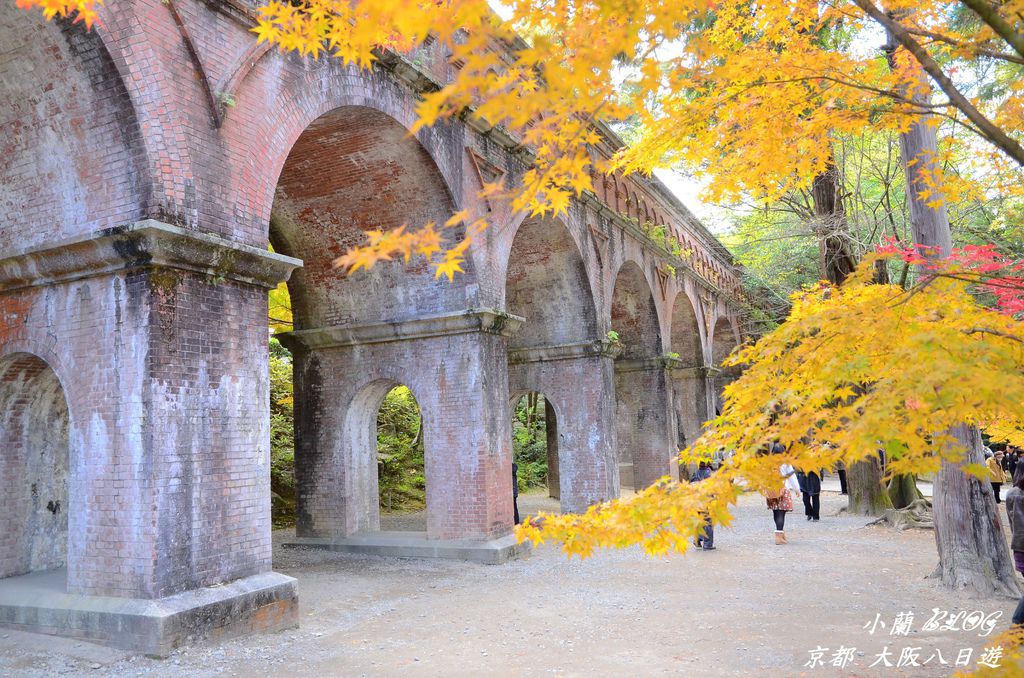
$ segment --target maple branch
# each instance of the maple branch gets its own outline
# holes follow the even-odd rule
[[[983,47],[962,42],[941,34],[914,28],[907,28],[907,32],[915,36],[925,37],[957,47],[967,48],[979,55],[1024,65],[1024,57],[1020,57],[1015,55],[988,49]]]
[[[1024,148],[986,117],[964,96],[927,51],[914,39],[903,25],[893,19],[880,9],[870,0],[853,0],[855,4],[882,26],[910,53],[948,96],[952,104],[966,115],[987,140],[1002,150],[1019,164],[1024,166]]]
[[[933,115],[943,118],[972,132],[984,138],[983,131],[940,109],[952,107],[956,108],[955,104],[949,100],[937,103],[928,103],[908,98],[898,92],[874,87],[853,81],[844,80],[834,76],[820,75],[798,77],[773,80],[764,80],[745,86],[728,98],[735,99],[738,94],[760,86],[819,80],[833,83],[855,89],[859,89],[888,97],[899,103],[914,107],[918,110],[906,111],[905,115]]]
[[[1009,24],[987,0],[960,0],[967,6],[1010,45],[1017,53],[1024,57],[1024,35],[1015,30],[1013,26]]]
[[[967,335],[982,334],[986,334],[996,336],[1019,343],[1024,344],[1024,339],[1013,335],[996,330],[985,328],[973,328],[964,331]]]

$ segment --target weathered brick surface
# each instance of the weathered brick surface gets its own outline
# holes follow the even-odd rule
[[[479,332],[382,343],[296,351],[297,387],[310,394],[297,401],[296,477],[299,490],[298,536],[339,537],[379,529],[376,446],[376,413],[388,390],[399,384],[407,385],[419,403],[423,422],[428,537],[442,539],[499,537],[511,530],[511,436],[506,401],[505,340],[501,336]]]
[[[558,432],[558,468],[561,508],[569,512],[582,511],[592,504],[619,496],[619,472],[615,449],[615,413],[613,359],[606,357],[593,356],[558,360],[547,360],[511,365],[509,369],[509,382],[513,394],[519,395],[529,391],[541,392],[555,409]]]
[[[26,246],[115,225],[140,218],[147,188],[142,135],[126,90],[99,36],[78,24],[44,22],[38,15],[7,5],[0,9],[0,213],[3,222],[0,251],[13,245]]]
[[[150,599],[270,570],[268,398],[265,275],[238,275],[233,266],[240,250],[221,244],[170,245],[178,261],[157,261],[129,238],[119,242],[118,259],[85,265],[103,232],[149,218],[263,253],[270,241],[278,251],[306,260],[291,282],[298,331],[396,331],[395,341],[361,340],[296,353],[300,532],[311,535],[342,535],[377,527],[372,418],[388,387],[407,384],[420,402],[426,428],[429,536],[482,538],[506,534],[511,527],[509,399],[532,389],[548,396],[557,416],[560,495],[567,511],[619,494],[619,460],[632,465],[641,484],[669,470],[675,442],[694,438],[727,376],[707,376],[739,338],[735,298],[740,279],[723,249],[655,179],[595,176],[595,192],[573,202],[565,218],[534,221],[477,197],[481,182],[521,177],[526,159],[492,135],[455,120],[409,136],[419,89],[450,79],[453,67],[436,44],[418,48],[406,63],[390,55],[370,72],[258,47],[241,4],[193,0],[113,0],[103,8],[103,26],[91,33],[5,5],[0,8],[0,393],[1,490],[0,575],[67,562],[69,591]],[[417,257],[346,277],[332,263],[367,230],[440,220],[462,208],[492,225],[467,251],[466,275],[440,283]],[[661,251],[626,219],[661,225],[694,254],[673,274]],[[504,310],[526,319],[517,332],[504,327],[450,330],[482,309]],[[66,496],[64,516],[45,525],[31,499],[32,476],[38,496]],[[402,335],[432,317],[443,330]],[[49,269],[23,250],[49,248]],[[605,340],[613,328],[624,344],[618,357]],[[679,353],[678,368],[665,372],[668,352]],[[601,156],[615,151],[610,140],[593,150]]]

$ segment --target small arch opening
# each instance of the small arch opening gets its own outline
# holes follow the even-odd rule
[[[70,415],[63,387],[53,369],[43,359],[27,354],[17,354],[0,361],[0,503],[0,511],[4,517],[4,538],[0,540],[0,578],[66,568],[68,556],[70,493],[71,476],[69,443]]]
[[[408,387],[399,384],[387,392],[377,410],[376,422],[377,499],[381,517],[381,530],[426,531],[426,486],[424,424],[419,404]]]
[[[554,406],[548,398],[538,391],[529,391],[512,397],[512,424],[514,493],[516,497],[517,521],[540,512],[557,513],[560,509],[560,485],[557,417]]]
[[[424,533],[428,531],[426,458],[430,449],[427,425],[417,400],[408,387],[390,380],[377,380],[366,385],[357,394],[348,408],[344,429],[346,459],[343,465],[345,481],[341,491],[349,508],[349,533],[362,533],[382,531],[400,531]]]

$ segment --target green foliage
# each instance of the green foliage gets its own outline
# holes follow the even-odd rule
[[[417,402],[407,387],[399,385],[387,394],[379,410],[377,420],[377,451],[380,505],[385,511],[400,512],[422,510],[425,506],[425,491],[424,450],[420,411]]]
[[[272,494],[272,518],[275,526],[281,527],[294,524],[295,510],[294,445],[292,359],[290,352],[275,339],[271,337],[269,361],[270,391],[271,484]]]
[[[547,486],[547,429],[545,399],[540,394],[532,393],[519,400],[513,413],[513,457],[518,466],[518,484],[521,492],[534,488]]]

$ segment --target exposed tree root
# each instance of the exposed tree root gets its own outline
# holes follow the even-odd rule
[[[927,529],[934,529],[934,524],[931,503],[922,498],[914,501],[904,509],[886,509],[884,515],[876,520],[867,524],[874,525],[887,524],[898,530],[903,530],[912,528]]]

